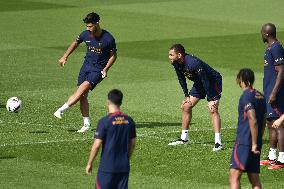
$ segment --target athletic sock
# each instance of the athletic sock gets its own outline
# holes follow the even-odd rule
[[[181,137],[182,140],[187,141],[189,137],[188,136],[188,130],[182,130]]]
[[[276,153],[276,149],[272,148],[271,147],[269,153],[268,158],[271,160],[275,160],[277,158]]]
[[[63,106],[58,109],[62,114],[67,108],[68,110],[69,106],[66,102]]]
[[[83,117],[83,121],[84,125],[86,125],[90,126],[90,117]]]
[[[282,163],[284,163],[284,152],[279,152],[278,161]]]
[[[221,144],[221,134],[219,133],[215,133],[215,145],[217,143]]]

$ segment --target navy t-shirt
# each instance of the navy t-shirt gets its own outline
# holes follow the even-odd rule
[[[89,71],[101,71],[106,65],[110,57],[110,53],[116,51],[116,45],[114,37],[108,32],[106,30],[102,30],[102,35],[98,38],[96,38],[90,31],[86,30],[85,30],[77,37],[76,42],[79,44],[83,42],[85,42],[86,46],[87,46],[87,50],[85,58],[85,64],[94,65],[90,68],[94,69]]]
[[[277,41],[272,44],[271,47],[267,48],[264,57],[264,73],[263,88],[266,99],[268,101],[270,95],[275,85],[276,80],[277,76],[277,71],[275,70],[275,66],[282,65],[284,65],[284,50],[281,44]],[[279,98],[283,98],[284,92],[284,82],[282,82],[281,86],[278,92],[278,94]]]
[[[265,97],[259,92],[254,89],[246,89],[241,96],[239,101],[238,112],[238,121],[237,134],[236,141],[240,144],[251,146],[252,144],[251,132],[250,130],[249,121],[247,116],[247,112],[250,110],[254,109],[255,111],[257,121],[258,129],[257,143],[260,148],[262,144],[262,128],[264,123],[263,123],[265,119],[266,107]]]
[[[189,54],[188,53],[185,57],[184,63],[182,64],[177,63],[177,62],[173,63],[179,82],[183,90],[185,96],[189,96],[188,91],[186,80],[186,78],[196,83],[200,83],[203,87],[205,91],[208,98],[209,100],[211,97],[212,91],[215,91],[215,85],[216,81],[221,80],[222,80],[222,78],[221,74],[212,68],[207,64],[198,58],[193,55]]]
[[[112,173],[129,172],[130,169],[128,151],[129,153],[128,147],[131,139],[136,138],[136,128],[135,123],[131,117],[121,112],[117,112],[115,113],[109,114],[101,119],[98,124],[95,135],[95,139],[96,138],[103,140],[102,147],[101,158],[99,167],[99,171]]]

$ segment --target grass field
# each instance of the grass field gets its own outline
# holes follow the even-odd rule
[[[229,159],[234,141],[237,118],[237,105],[241,90],[235,83],[235,75],[240,68],[247,67],[254,69],[257,78],[255,87],[261,90],[263,74],[263,55],[265,47],[260,38],[260,26],[266,22],[274,22],[278,27],[278,38],[284,42],[284,2],[280,0],[269,2],[262,0],[211,0],[178,0],[174,1],[164,0],[79,0],[0,0],[0,7],[0,132],[0,188],[6,189],[29,188],[54,188],[58,189],[71,188],[93,188],[95,176],[90,177],[85,174],[85,167],[92,142],[93,132],[78,134],[73,132],[81,127],[82,122],[78,104],[67,111],[63,120],[56,120],[51,114],[66,101],[68,97],[76,88],[77,75],[85,53],[85,48],[83,44],[71,56],[67,65],[62,69],[57,65],[57,61],[80,32],[85,29],[82,19],[88,12],[97,11],[101,16],[101,26],[109,31],[115,36],[118,49],[118,60],[109,72],[107,77],[90,95],[92,127],[95,128],[97,121],[106,114],[106,93],[113,88],[120,88],[125,94],[123,110],[134,118],[137,123],[138,142],[136,150],[131,161],[131,169],[129,188],[141,189],[190,188],[228,188]],[[225,149],[217,153],[212,152],[214,138],[208,113],[205,108],[207,102],[203,101],[194,108],[190,136],[192,145],[177,147],[168,147],[168,142],[180,135],[180,113],[179,105],[183,98],[183,94],[167,56],[169,46],[174,43],[183,43],[189,52],[194,53],[223,74],[223,92],[220,107],[222,122],[222,135]],[[262,166],[260,175],[264,188],[275,189],[284,187],[284,169],[271,171]],[[19,114],[8,113],[5,108],[6,100],[12,96],[19,96],[25,105]],[[245,175],[242,179],[242,188],[251,188]],[[268,145],[266,133],[262,157],[266,155]]]

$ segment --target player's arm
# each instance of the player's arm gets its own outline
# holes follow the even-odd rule
[[[264,114],[263,120],[262,131],[261,136],[263,137],[266,125],[266,120],[267,114]]]
[[[176,64],[173,64],[175,70],[178,78],[178,80],[182,89],[184,93],[185,97],[188,97],[189,96],[188,91],[186,80],[185,76],[184,75],[178,68]]]
[[[259,154],[260,153],[257,148],[258,147],[257,144],[258,128],[256,116],[255,109],[249,109],[247,112],[247,116],[249,123],[251,133],[252,141],[252,147],[251,151],[255,154]]]
[[[99,139],[95,139],[92,147],[90,153],[88,162],[86,168],[86,173],[89,175],[93,174],[92,173],[93,162],[96,157],[101,145],[102,145],[103,140]]]
[[[115,62],[117,58],[117,54],[116,51],[111,51],[110,53],[110,57],[107,64],[106,65],[102,72],[103,78],[107,76],[107,73],[109,69]]]
[[[72,42],[70,46],[68,48],[64,54],[59,60],[58,63],[59,61],[60,66],[64,67],[63,66],[65,65],[70,54],[72,54],[72,53],[78,46],[79,45],[77,41],[73,41],[75,42]]]
[[[132,138],[132,140],[131,138],[128,146],[128,153],[129,159],[131,157],[135,148],[136,140],[136,138]]]
[[[280,87],[282,84],[284,77],[284,65],[279,65],[275,66],[275,68],[277,75],[275,84],[273,89],[269,98],[268,103],[272,104],[276,100],[276,96],[280,88]]]

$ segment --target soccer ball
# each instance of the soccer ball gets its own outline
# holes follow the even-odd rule
[[[16,113],[20,111],[22,105],[22,101],[17,97],[12,97],[8,99],[6,105],[6,107],[9,112],[13,112]]]

